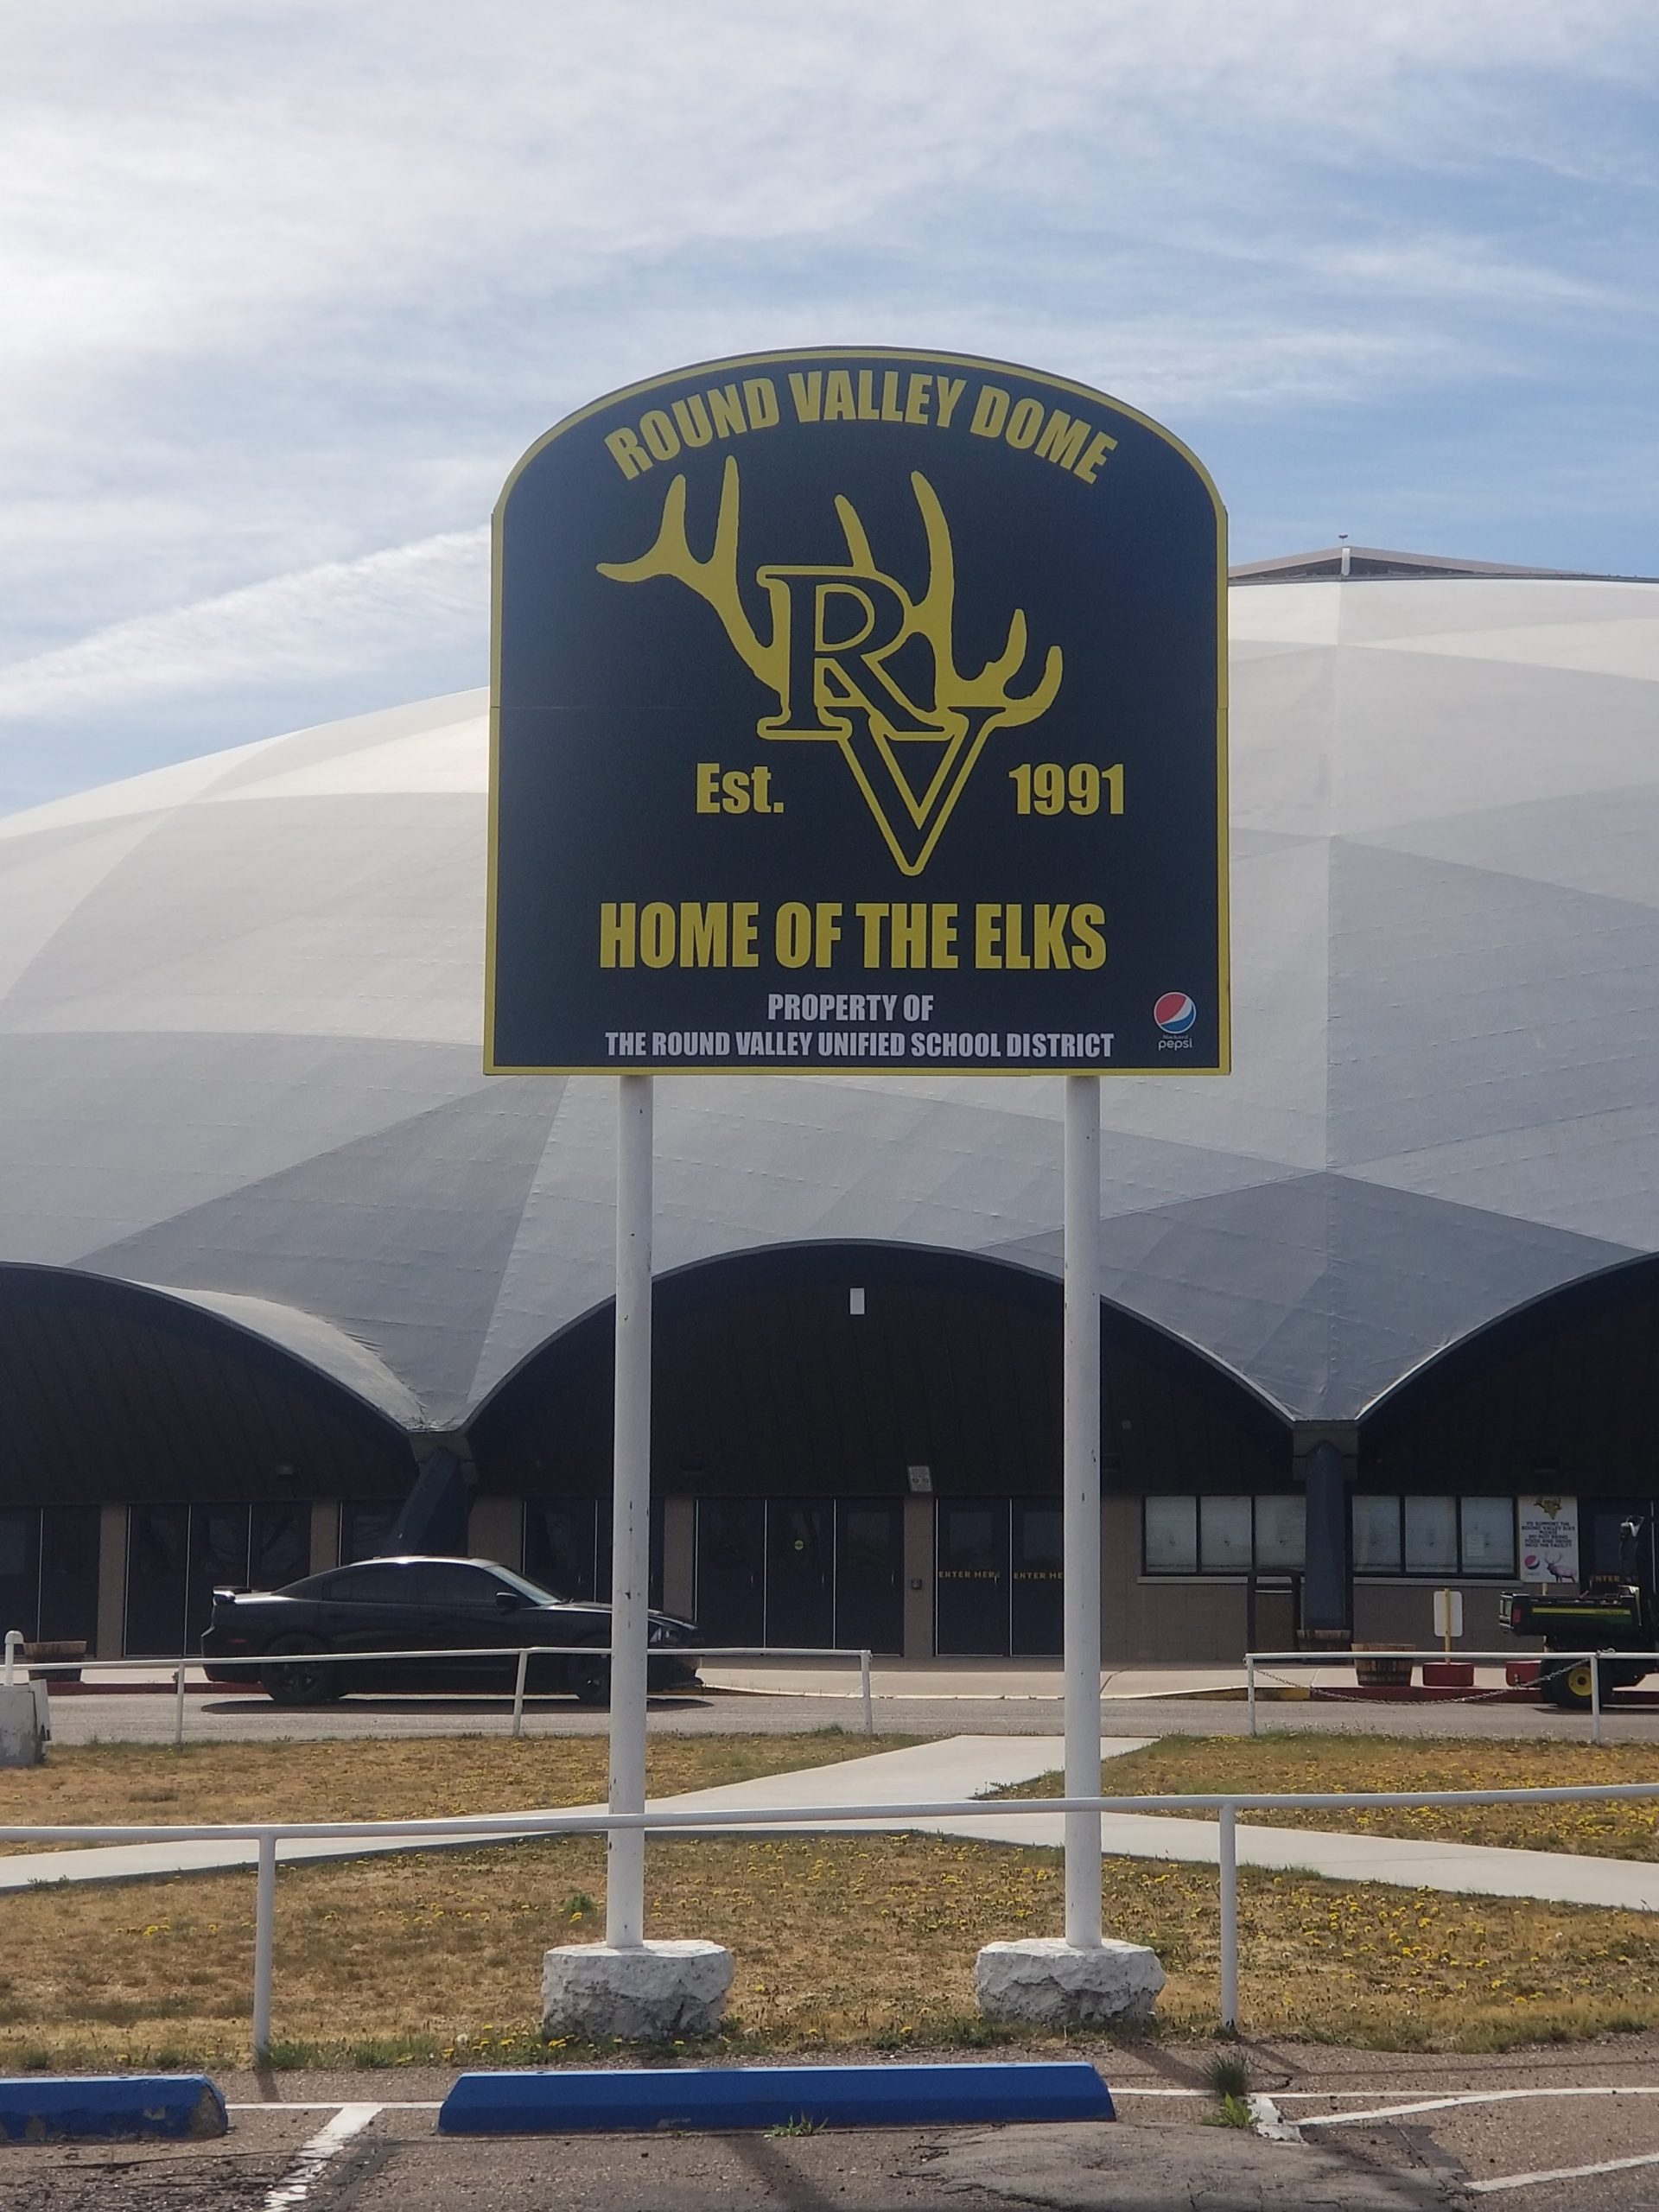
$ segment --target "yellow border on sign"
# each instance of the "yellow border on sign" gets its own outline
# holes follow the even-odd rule
[[[800,347],[694,363],[614,390],[569,415],[537,439],[512,468],[493,512],[484,1064],[485,1074],[731,1076],[764,1074],[851,1077],[905,1075],[1027,1078],[1042,1075],[1091,1074],[1110,1077],[1216,1076],[1231,1072],[1228,753],[1227,544],[1225,508],[1208,469],[1185,442],[1151,416],[1090,385],[999,359],[915,348]],[[856,1068],[748,1062],[681,1069],[611,1062],[595,1066],[535,1066],[494,1060],[502,536],[506,505],[522,473],[551,442],[613,405],[695,377],[788,361],[878,362],[924,361],[976,370],[996,370],[1104,406],[1154,435],[1188,461],[1210,496],[1216,520],[1217,626],[1217,977],[1220,995],[1217,1064],[1215,1067],[1135,1069],[1066,1063],[1044,1067],[955,1067],[929,1063],[883,1063]]]

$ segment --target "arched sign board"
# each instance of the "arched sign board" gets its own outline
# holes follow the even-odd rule
[[[1150,419],[1086,385],[990,360],[872,349],[783,353],[707,364],[629,388],[573,415],[532,447],[512,474],[496,512],[487,1067],[500,1072],[1219,1073],[1229,1065],[1224,741],[1224,513],[1194,456]]]

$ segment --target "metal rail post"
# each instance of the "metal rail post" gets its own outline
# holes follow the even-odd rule
[[[1237,1869],[1235,1806],[1230,1802],[1220,1808],[1218,1847],[1220,1878],[1220,2008],[1222,2030],[1229,2033],[1236,2032],[1238,2009]]]
[[[1245,1657],[1247,1719],[1247,1733],[1253,1738],[1257,1734],[1256,1689],[1255,1660],[1253,1653],[1247,1651]]]
[[[175,1685],[174,1748],[180,1751],[183,1748],[185,1738],[185,1663],[181,1661],[175,1669]]]
[[[25,1640],[22,1631],[14,1629],[5,1632],[3,1669],[4,1687],[10,1688],[15,1685],[15,1673],[16,1654]]]
[[[521,1647],[518,1664],[513,1701],[512,1734],[515,1739],[522,1737],[529,1652],[529,1647]]]
[[[1600,1695],[1601,1678],[1600,1655],[1592,1653],[1590,1657],[1592,1730],[1592,1743],[1599,1746],[1603,1741],[1601,1699]]]
[[[872,1652],[867,1649],[860,1652],[861,1692],[864,1719],[864,1732],[868,1737],[874,1737],[873,1692],[872,1681]]]
[[[253,2056],[257,2064],[267,2062],[270,2047],[273,1975],[276,1831],[264,1828],[259,1832],[257,1883],[252,2031]]]
[[[1070,1798],[1094,1798],[1101,1789],[1100,1449],[1100,1129],[1098,1077],[1071,1074],[1065,1078],[1064,1421],[1064,1580],[1065,1783]],[[1075,1812],[1065,1815],[1065,1940],[1074,1949],[1098,1948],[1102,1939],[1102,1829],[1099,1814]]]
[[[608,1804],[611,1812],[643,1814],[645,1800],[651,1408],[652,1169],[652,1077],[625,1074],[618,1078],[613,1504]],[[639,1948],[644,1941],[645,1834],[638,1827],[608,1833],[606,1941],[614,1948]]]

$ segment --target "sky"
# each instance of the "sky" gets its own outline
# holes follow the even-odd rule
[[[811,344],[919,346],[996,355],[1089,381],[1164,421],[1205,460],[1229,506],[1235,560],[1352,542],[1612,573],[1659,574],[1659,7],[1647,0],[73,0],[0,16],[0,811],[257,737],[487,680],[487,518],[507,469],[527,444],[569,410],[629,380],[724,353]]]

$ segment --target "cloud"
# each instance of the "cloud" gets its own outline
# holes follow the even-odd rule
[[[113,625],[67,646],[0,668],[0,721],[37,722],[165,696],[173,698],[262,682],[282,683],[301,665],[308,682],[400,658],[413,635],[448,639],[484,664],[487,651],[489,531],[483,527],[436,536],[347,562],[322,564],[162,613]]]
[[[213,742],[212,700],[239,736],[306,713],[480,679],[483,519],[512,460],[546,425],[599,391],[686,359],[778,344],[868,340],[1001,353],[1073,372],[1175,422],[1272,524],[1313,507],[1384,536],[1385,447],[1453,423],[1471,492],[1465,550],[1513,507],[1516,449],[1561,451],[1561,391],[1575,395],[1563,461],[1592,474],[1632,434],[1651,353],[1653,101],[1659,58],[1652,0],[1377,0],[1360,10],[1316,0],[1052,0],[1020,13],[1000,0],[844,0],[832,10],[779,9],[775,0],[79,0],[74,10],[13,10],[0,111],[0,715],[54,733],[48,773],[69,783],[105,766],[111,746]],[[1524,424],[1492,399],[1525,389],[1535,413]]]

